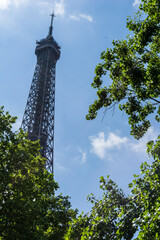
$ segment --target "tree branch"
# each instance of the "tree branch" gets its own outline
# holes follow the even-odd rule
[[[160,104],[160,100],[159,102],[158,100],[151,97],[150,98],[154,101],[155,101]]]

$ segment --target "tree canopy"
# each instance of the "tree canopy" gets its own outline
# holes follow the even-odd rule
[[[155,120],[160,122],[160,0],[142,0],[138,11],[133,18],[127,18],[127,28],[133,33],[124,40],[119,40],[113,41],[113,47],[101,53],[101,62],[96,67],[95,72],[95,76],[92,87],[97,89],[97,93],[98,99],[90,106],[88,115],[85,117],[89,120],[96,118],[98,111],[103,107],[107,110],[113,108],[118,104],[120,109],[125,111],[128,116],[128,120],[131,127],[131,134],[137,139],[141,138],[151,125],[151,121],[150,116],[154,116]],[[141,171],[139,175],[134,175],[134,181],[128,185],[131,192],[128,196],[121,190],[115,182],[111,180],[109,176],[107,178],[101,177],[100,182],[100,187],[103,191],[102,198],[97,198],[92,194],[87,198],[92,204],[92,208],[90,212],[86,214],[83,213],[79,216],[71,221],[69,230],[65,236],[65,240],[104,240],[129,240],[133,239],[138,240],[160,240],[160,135],[155,142],[151,141],[147,143],[147,152],[153,159],[152,165],[145,162],[140,167]],[[107,72],[111,80],[111,84],[105,81],[110,82],[107,76]]]
[[[109,48],[101,54],[101,58],[102,62],[97,65],[95,71],[95,75],[92,87],[97,89],[97,93],[98,99],[90,106],[88,115],[85,117],[89,120],[96,118],[98,110],[103,107],[107,110],[114,107],[118,104],[120,109],[125,111],[128,116],[128,121],[131,126],[131,134],[137,139],[141,138],[151,125],[151,122],[149,117],[150,113],[159,123],[160,119],[160,44],[160,0],[142,0],[138,11],[133,18],[129,17],[127,20],[127,28],[132,32],[131,35],[127,36],[125,40],[117,40],[113,41],[113,48]],[[112,82],[109,86],[108,81],[106,74],[108,73]]]
[[[71,205],[67,196],[65,197],[61,195],[55,195],[55,192],[58,188],[58,184],[53,179],[53,175],[48,172],[45,168],[45,159],[40,156],[40,146],[38,141],[33,142],[27,139],[27,135],[22,132],[24,131],[16,132],[12,132],[12,125],[17,118],[11,117],[9,113],[5,113],[3,108],[0,108],[0,239],[4,239],[31,240],[29,239],[45,240],[54,239],[59,240],[63,239],[64,234],[72,217],[75,213],[71,208]]]
[[[159,240],[160,238],[160,136],[156,142],[150,141],[148,144],[148,153],[154,159],[152,164],[144,163],[140,166],[141,171],[141,175],[134,175],[134,181],[128,185],[131,191],[131,194],[126,196],[122,190],[118,188],[117,184],[112,181],[108,176],[106,180],[101,176],[100,183],[100,187],[103,191],[103,195],[102,198],[98,199],[92,194],[87,199],[94,205],[88,214],[82,214],[71,222],[70,227],[66,235],[66,240],[103,240],[101,239],[129,240],[133,239],[138,240],[152,240],[150,239]]]

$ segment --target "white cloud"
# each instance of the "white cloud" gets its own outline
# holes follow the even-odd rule
[[[132,138],[132,140],[126,137],[121,137],[116,134],[111,132],[109,133],[107,139],[104,132],[100,132],[97,136],[92,136],[88,138],[90,139],[92,148],[91,147],[91,152],[95,154],[102,159],[108,158],[106,159],[112,159],[113,150],[112,152],[110,151],[114,149],[115,152],[115,148],[119,150],[124,146],[127,152],[131,152],[131,154],[135,153],[136,154],[142,154],[147,156],[146,149],[146,145],[148,141],[152,140],[156,140],[158,136],[157,132],[151,127],[144,136],[144,137],[139,140],[138,141]]]
[[[91,152],[95,153],[96,155],[102,159],[104,159],[106,157],[107,151],[108,149],[112,149],[115,148],[115,147],[120,149],[122,145],[127,143],[128,141],[127,137],[122,137],[122,138],[117,135],[113,133],[109,133],[108,137],[109,138],[105,139],[105,135],[104,132],[101,132],[97,135],[99,136],[92,136],[90,137],[92,149],[91,148]]]
[[[21,7],[19,6],[24,5],[28,4],[28,0],[13,0],[13,4],[17,7]]]
[[[85,152],[79,147],[73,150],[76,150],[75,157],[74,157],[71,159],[75,162],[73,163],[80,164],[85,164],[87,160],[87,157],[86,152]],[[77,151],[78,149],[78,153],[77,155]]]
[[[28,3],[28,0],[0,0],[0,9],[2,10],[6,10],[10,8],[8,7],[14,7],[12,6],[19,7],[25,5]]]
[[[81,159],[80,160],[81,164],[82,164],[86,163],[87,157],[86,158],[86,154],[83,150],[82,152],[82,149],[78,148],[80,149],[78,149],[80,154],[81,154]]]
[[[37,6],[41,13],[51,12],[50,13],[54,10],[55,11],[55,15],[64,16],[65,14],[65,7],[64,0],[57,0],[51,3],[51,1],[43,0],[9,0],[0,0],[0,10],[6,10],[13,7],[20,7],[28,5],[33,6]]]
[[[84,14],[80,14],[79,16],[84,19],[89,20],[87,21],[92,22],[93,21],[93,17],[89,15]]]
[[[52,13],[53,11],[53,4],[50,3],[46,1],[39,1],[41,2],[37,2],[37,7],[38,5],[41,14]]]
[[[133,5],[134,7],[139,6],[139,5],[141,2],[141,0],[134,0]]]
[[[154,128],[151,127],[144,136],[144,137],[139,140],[140,141],[131,142],[129,143],[129,147],[130,147],[132,151],[134,151],[138,153],[145,153],[146,155],[146,146],[147,142],[151,140],[155,140],[156,139],[158,135],[155,131]]]
[[[0,0],[0,9],[2,10],[9,9],[7,8],[11,5],[12,1],[10,0]]]
[[[17,8],[26,6],[35,7],[43,14],[50,13],[54,10],[55,15],[58,16],[64,17],[66,13],[66,5],[64,0],[55,0],[52,2],[49,0],[10,0],[0,0],[0,10],[12,10],[13,6]],[[79,21],[82,19],[84,19],[90,22],[93,22],[93,17],[89,15],[81,13],[82,14],[74,15],[68,15],[69,18],[75,21]]]
[[[70,19],[77,21],[81,20],[80,19],[78,16],[74,15],[70,15]]]
[[[63,17],[65,14],[65,7],[64,0],[61,0],[55,3],[54,12],[55,10],[55,15],[59,15]]]
[[[93,17],[89,15],[83,14],[80,14],[76,15],[70,15],[70,19],[77,21],[81,21],[79,20],[84,19],[90,22],[93,22]]]

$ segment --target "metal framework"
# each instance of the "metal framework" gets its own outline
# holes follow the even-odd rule
[[[28,132],[28,138],[33,141],[40,139],[40,144],[42,148],[41,152],[42,156],[47,159],[45,168],[50,172],[53,173],[53,165],[54,143],[54,123],[55,101],[55,71],[56,63],[60,56],[60,47],[54,39],[52,35],[53,27],[53,21],[54,13],[51,16],[51,23],[48,36],[46,38],[36,42],[37,44],[35,51],[37,58],[37,62],[28,98],[23,118],[21,127],[24,131]]]

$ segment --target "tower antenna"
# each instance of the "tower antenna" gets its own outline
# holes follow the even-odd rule
[[[54,10],[53,13],[49,16],[51,16],[51,25],[50,25],[48,37],[51,37],[52,36],[53,26],[53,18],[55,17]]]

